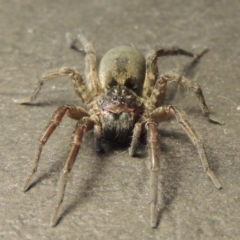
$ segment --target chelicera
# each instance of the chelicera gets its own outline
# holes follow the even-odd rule
[[[77,122],[73,135],[67,159],[61,172],[58,196],[51,223],[53,227],[58,223],[59,211],[63,200],[69,174],[73,166],[82,143],[82,138],[87,131],[93,130],[95,146],[96,151],[102,151],[102,139],[106,140],[120,142],[125,142],[128,138],[130,143],[129,152],[130,156],[134,156],[137,150],[139,139],[143,132],[147,132],[147,137],[149,148],[150,178],[150,216],[151,227],[156,227],[158,223],[158,216],[157,193],[159,180],[158,179],[160,167],[159,154],[159,143],[158,124],[174,116],[190,138],[197,149],[204,169],[213,182],[217,189],[221,189],[221,185],[213,172],[210,168],[205,152],[202,140],[187,119],[183,111],[176,106],[171,105],[167,106],[163,106],[168,82],[175,82],[181,85],[186,89],[195,93],[198,98],[203,114],[212,122],[221,124],[218,120],[211,115],[207,106],[200,86],[181,75],[173,72],[168,72],[158,77],[157,59],[162,56],[175,55],[181,55],[193,57],[195,62],[207,51],[205,50],[198,54],[194,54],[177,47],[167,49],[159,47],[155,48],[148,53],[146,58],[137,49],[127,46],[119,46],[108,51],[101,60],[98,68],[97,60],[94,48],[81,31],[76,39],[70,43],[73,49],[81,51],[76,45],[79,40],[82,44],[86,56],[85,60],[86,66],[86,81],[84,81],[81,75],[73,68],[63,68],[46,73],[39,82],[37,87],[31,97],[26,99],[16,100],[18,104],[28,104],[35,100],[43,84],[47,81],[57,78],[66,76],[70,77],[76,93],[86,108],[73,105],[64,105],[55,111],[49,123],[43,133],[39,141],[38,152],[32,169],[23,189],[26,192],[29,188],[33,177],[37,170],[41,154],[43,147],[53,132],[60,123],[65,115],[78,121]]]

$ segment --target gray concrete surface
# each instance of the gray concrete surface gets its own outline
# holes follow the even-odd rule
[[[240,239],[239,191],[240,181],[239,177],[240,165],[239,143],[240,121],[240,70],[239,66],[240,46],[239,16],[240,8],[240,1],[195,1],[177,0],[169,1],[139,0],[125,1],[95,0],[23,1],[11,0],[0,2],[0,66],[0,108],[1,112],[0,139],[0,239],[178,239]],[[222,126],[211,124],[201,113],[195,96],[189,93],[177,96],[177,102],[188,114],[190,120],[204,140],[209,161],[224,188],[218,192],[203,170],[195,148],[174,120],[159,125],[161,137],[162,165],[161,179],[163,187],[164,205],[161,210],[160,223],[157,229],[151,229],[149,221],[149,173],[147,167],[147,150],[143,147],[139,150],[143,153],[140,158],[130,158],[125,149],[109,147],[103,156],[96,154],[93,148],[93,138],[91,132],[85,136],[82,148],[70,177],[59,224],[54,228],[50,227],[49,223],[56,197],[56,189],[59,173],[67,154],[71,134],[76,123],[66,118],[45,147],[39,169],[32,188],[26,193],[20,191],[31,168],[37,145],[37,140],[54,110],[65,103],[78,103],[69,80],[61,79],[46,84],[40,96],[32,106],[15,105],[11,99],[29,96],[43,72],[64,66],[74,66],[83,73],[84,69],[84,57],[68,49],[65,39],[66,32],[76,34],[80,27],[92,41],[100,57],[112,47],[119,45],[134,45],[145,54],[155,45],[170,46],[177,46],[196,52],[207,46],[210,50],[198,65],[191,77],[201,85],[211,110],[227,123]],[[162,72],[173,69],[180,70],[191,60],[182,57],[168,57],[158,61]]]

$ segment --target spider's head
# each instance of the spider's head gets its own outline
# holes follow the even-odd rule
[[[109,90],[104,96],[100,98],[99,102],[99,106],[101,110],[101,120],[104,137],[105,139],[109,139],[113,140],[117,139],[119,141],[124,141],[132,135],[131,133],[133,129],[134,125],[139,118],[143,111],[143,105],[140,98],[131,90],[124,86],[116,85]]]
[[[142,103],[139,97],[132,90],[127,88],[127,87],[121,85],[117,85],[113,87],[99,100],[99,102],[100,108],[104,111],[110,112],[118,115],[124,112],[127,112],[132,114],[133,115],[140,114],[142,111]]]

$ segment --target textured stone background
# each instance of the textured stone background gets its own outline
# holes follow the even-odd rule
[[[0,2],[0,66],[0,107],[1,113],[0,124],[0,239],[26,239],[237,239],[240,234],[239,202],[240,170],[239,138],[240,126],[240,70],[239,66],[240,46],[239,18],[240,6],[239,1],[199,1],[175,0],[171,1],[137,0],[128,1],[92,0],[61,0],[23,1],[12,0]],[[226,122],[224,126],[215,125],[208,122],[199,109],[196,97],[189,93],[179,94],[175,100],[187,112],[190,120],[204,140],[210,163],[224,188],[218,192],[203,170],[196,149],[174,120],[160,125],[162,160],[162,178],[164,202],[158,228],[153,230],[149,224],[149,176],[146,149],[142,148],[142,158],[130,158],[124,148],[109,148],[104,155],[95,154],[92,133],[87,134],[69,181],[59,224],[55,229],[48,225],[56,197],[56,189],[59,173],[67,154],[70,139],[75,123],[66,118],[51,138],[44,149],[34,186],[26,193],[20,192],[33,161],[39,136],[56,108],[66,103],[78,103],[69,80],[61,79],[50,82],[44,86],[42,93],[33,106],[22,106],[14,104],[12,99],[29,96],[43,72],[64,66],[74,66],[84,73],[84,57],[66,47],[65,32],[76,34],[80,27],[94,44],[100,57],[110,48],[119,45],[134,45],[145,54],[155,45],[170,46],[177,46],[196,52],[207,46],[210,50],[198,65],[191,77],[201,85],[210,109]],[[161,72],[173,69],[180,71],[190,60],[183,57],[162,58],[159,62]]]

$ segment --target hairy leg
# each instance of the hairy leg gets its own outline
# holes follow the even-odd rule
[[[141,122],[137,122],[134,127],[133,132],[131,144],[128,151],[129,151],[129,154],[130,156],[134,156],[135,155],[138,144],[139,139],[141,135],[142,128],[142,124]]]
[[[169,106],[167,107],[161,107],[156,109],[151,115],[152,119],[158,122],[164,120],[173,116],[175,116],[178,122],[185,131],[196,147],[198,151],[204,170],[205,170],[213,182],[216,187],[216,188],[221,189],[221,185],[218,180],[217,178],[211,169],[208,162],[204,148],[203,142],[202,141],[198,134],[191,124],[190,124],[185,115],[184,112],[175,106]],[[166,119],[161,119],[161,118],[165,118]]]
[[[101,124],[95,124],[94,127],[94,138],[95,150],[98,152],[104,151],[103,150],[101,141],[102,137],[102,128]]]
[[[160,78],[155,85],[151,95],[149,99],[149,105],[153,108],[157,107],[162,105],[165,98],[165,96],[167,88],[167,83],[170,82],[176,82],[176,83],[181,85],[186,89],[191,92],[195,93],[199,101],[200,106],[204,114],[209,120],[209,121],[220,124],[224,124],[223,123],[210,113],[203,95],[201,88],[198,84],[193,82],[181,75],[173,72],[169,72],[160,76]]]
[[[169,48],[164,49],[166,48],[157,47],[149,52],[146,58],[146,73],[144,85],[143,90],[143,97],[146,99],[151,95],[152,89],[154,86],[158,77],[158,72],[157,61],[159,57],[166,56],[182,55],[195,58],[196,61],[200,59],[208,50],[209,49],[205,49],[198,54],[194,54],[177,47]]]
[[[61,122],[63,117],[66,115],[74,119],[78,119],[78,120],[85,116],[88,116],[88,113],[82,108],[74,106],[67,105],[61,107],[57,110],[54,113],[47,127],[44,131],[39,141],[39,147],[38,145],[37,155],[34,161],[33,167],[31,171],[29,176],[26,181],[23,188],[23,191],[27,191],[29,188],[31,181],[37,170],[41,154],[43,147],[49,138],[56,128]]]
[[[93,95],[96,96],[102,93],[102,90],[99,81],[97,71],[97,58],[94,47],[93,46],[91,42],[86,38],[84,34],[80,31],[77,37],[77,39],[72,40],[70,43],[70,47],[75,50],[83,52],[85,52],[86,56],[85,57],[85,73],[87,81],[87,84],[90,92],[93,92]],[[76,45],[79,40],[81,42],[83,46],[83,50],[78,48]]]
[[[75,92],[83,102],[87,104],[91,101],[92,101],[92,97],[88,90],[87,89],[83,80],[81,76],[75,69],[65,67],[60,69],[51,71],[43,75],[32,95],[28,98],[20,99],[15,99],[14,102],[20,104],[28,104],[34,101],[37,97],[44,83],[50,80],[61,77],[69,76],[73,83]]]
[[[158,209],[157,205],[158,195],[158,178],[160,169],[159,146],[159,138],[157,126],[155,123],[147,123],[148,136],[148,140],[150,159],[150,196],[151,204],[150,202],[151,222],[151,227],[155,228],[156,226],[157,228],[158,220]]]
[[[70,148],[70,150],[65,164],[61,172],[59,183],[59,188],[57,198],[57,202],[55,206],[51,221],[51,226],[55,226],[58,222],[59,211],[61,207],[63,200],[67,183],[69,173],[71,172],[74,163],[77,155],[82,143],[82,140],[84,133],[92,129],[94,124],[90,119],[89,117],[85,117],[77,123],[75,130],[73,134],[72,141]]]

